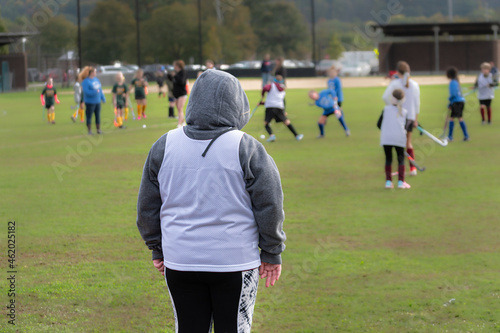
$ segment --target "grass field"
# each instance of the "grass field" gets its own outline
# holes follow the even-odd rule
[[[464,142],[458,125],[454,141],[443,149],[424,137],[416,137],[417,162],[427,167],[427,171],[407,180],[413,187],[409,190],[384,190],[384,156],[379,144],[379,132],[375,125],[382,108],[381,97],[384,88],[345,89],[344,112],[353,136],[346,138],[337,121],[332,118],[326,127],[326,139],[316,140],[319,109],[308,106],[307,89],[288,91],[287,108],[293,124],[306,138],[298,143],[283,125],[273,125],[278,141],[264,144],[280,169],[285,196],[287,248],[283,255],[283,276],[274,288],[259,288],[252,332],[500,332],[500,263],[499,220],[500,188],[498,143],[500,139],[500,106],[494,102],[494,124],[482,127],[474,96],[469,97],[465,112],[472,141]],[[165,283],[153,266],[135,225],[135,207],[143,164],[152,143],[164,133],[175,127],[175,121],[167,120],[167,102],[150,94],[146,121],[128,121],[125,131],[112,128],[111,96],[103,108],[104,136],[88,136],[84,125],[70,121],[72,94],[60,94],[61,104],[56,107],[56,125],[47,125],[37,93],[0,94],[0,138],[1,252],[7,254],[7,222],[16,220],[16,327],[7,323],[8,264],[6,254],[1,257],[1,332],[120,332],[174,332],[173,315]],[[439,134],[442,129],[447,93],[446,86],[423,86],[421,122],[427,129]],[[256,138],[265,133],[262,125],[263,109],[259,109],[245,130]],[[256,105],[259,92],[248,92],[251,104]]]

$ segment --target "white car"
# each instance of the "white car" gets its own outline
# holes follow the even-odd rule
[[[126,73],[131,73],[134,71],[133,70],[127,67],[123,66],[118,66],[110,65],[108,66],[98,66],[96,69],[97,74],[101,74],[116,73],[121,72],[125,74]]]
[[[341,65],[341,67],[339,75],[345,77],[354,77],[367,76],[369,75],[371,71],[371,67],[368,63],[362,62],[358,63],[345,63]]]

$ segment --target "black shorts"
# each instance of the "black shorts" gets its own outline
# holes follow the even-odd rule
[[[451,105],[451,113],[450,117],[453,118],[460,118],[463,116],[464,102],[456,102]]]
[[[119,109],[124,109],[125,108],[125,104],[119,103],[118,102],[116,108]]]
[[[340,109],[342,105],[342,102],[339,102],[337,103],[339,107]]]
[[[54,106],[54,104],[52,103],[45,103],[45,107],[47,110]]]
[[[483,100],[479,100],[481,106],[482,105],[483,105],[487,107],[490,107],[491,105],[492,100],[490,99],[487,99]]]
[[[268,123],[273,119],[277,122],[284,122],[288,119],[287,118],[283,109],[277,108],[266,108],[265,113],[265,122]]]
[[[405,127],[406,131],[411,133],[413,131],[414,125],[414,120],[407,119],[406,122]]]

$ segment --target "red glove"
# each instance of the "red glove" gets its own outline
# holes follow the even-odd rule
[[[45,100],[43,95],[40,95],[40,98],[42,106],[45,106]]]
[[[59,104],[60,104],[60,101],[58,99],[56,94],[54,95],[56,103]]]

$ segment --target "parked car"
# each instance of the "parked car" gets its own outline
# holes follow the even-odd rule
[[[105,66],[97,66],[96,69],[96,73],[99,74],[116,73],[121,72],[125,74],[125,73],[129,73],[133,72],[133,70],[125,66],[117,66],[111,65],[107,65]]]
[[[348,77],[348,76],[352,77],[367,76],[369,75],[371,71],[371,67],[368,63],[364,62],[361,62],[357,63],[342,63],[339,75],[341,76]]]
[[[327,71],[333,66],[340,67],[340,62],[336,60],[328,59],[322,59],[316,66],[316,74],[319,75],[325,76],[327,75]]]
[[[155,81],[156,79],[156,74],[160,69],[161,71],[162,64],[150,64],[142,67],[142,68],[144,72],[144,76],[147,80],[148,81]]]

